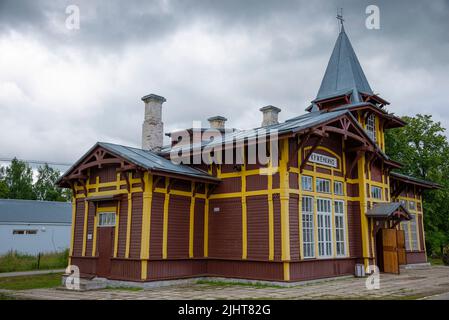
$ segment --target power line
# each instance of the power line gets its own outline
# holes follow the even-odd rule
[[[57,166],[64,166],[69,167],[73,164],[64,163],[61,163],[49,161],[31,160],[21,159],[17,159],[16,157],[17,160],[28,163],[29,164],[39,164],[43,165],[45,164]],[[10,162],[15,158],[0,158],[0,161],[9,162]]]

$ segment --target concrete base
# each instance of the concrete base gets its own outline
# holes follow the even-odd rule
[[[232,278],[212,277],[200,277],[184,279],[170,280],[139,282],[116,280],[112,280],[104,278],[100,278],[96,277],[91,280],[84,279],[80,279],[80,291],[96,290],[103,289],[108,287],[113,288],[119,288],[123,287],[148,289],[153,288],[184,285],[195,284],[200,281],[220,283],[225,285],[228,284],[244,284],[264,286],[281,287],[289,287],[302,286],[315,283],[326,282],[344,279],[353,278],[353,276],[338,276],[340,277],[325,278],[312,280],[291,282],[264,281]],[[65,277],[68,275],[64,275],[62,283],[65,289]]]
[[[97,280],[97,278],[91,279],[86,279],[80,278],[79,287],[78,289],[68,289],[74,286],[67,286],[66,283],[67,279],[69,275],[65,273],[62,277],[62,287],[57,288],[61,290],[78,291],[87,291],[104,289],[108,286],[105,282]]]
[[[401,269],[409,270],[414,269],[426,269],[431,267],[431,264],[429,263],[416,263],[418,264],[413,264],[401,265],[400,268]]]

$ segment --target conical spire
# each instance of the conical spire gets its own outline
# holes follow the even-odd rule
[[[325,74],[318,92],[316,100],[320,100],[324,98],[330,98],[334,96],[342,95],[348,92],[352,91],[352,102],[359,102],[359,93],[373,94],[373,93],[359,62],[348,37],[342,23],[341,25],[341,29],[326,70]]]

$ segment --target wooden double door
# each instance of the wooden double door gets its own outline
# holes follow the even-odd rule
[[[376,236],[376,243],[377,263],[379,268],[381,272],[399,274],[400,270],[400,265],[406,264],[405,245],[405,236],[403,230],[391,229],[380,229]]]

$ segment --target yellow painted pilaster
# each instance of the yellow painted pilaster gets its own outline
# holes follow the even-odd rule
[[[121,202],[119,201],[117,206],[116,213],[116,221],[114,233],[115,233],[114,238],[114,257],[117,257],[118,251],[118,240],[119,234],[120,216],[120,212]]]
[[[242,259],[247,259],[247,213],[246,192],[246,177],[245,172],[246,166],[244,166],[241,178],[241,195],[242,217]]]
[[[287,165],[289,157],[288,151],[288,139],[282,139],[281,142],[281,155],[279,172],[280,176],[280,198],[281,220],[281,245],[282,251],[281,256],[282,260],[286,261],[290,260],[290,245],[289,222],[289,174],[287,170]]]
[[[369,247],[369,240],[370,234],[368,226],[368,220],[366,216],[367,207],[366,184],[366,179],[364,169],[365,171],[365,156],[362,156],[358,161],[358,173],[359,187],[360,203],[360,207],[362,239],[362,252],[365,269],[369,264],[369,256],[370,252]]]
[[[94,225],[93,226],[93,237],[92,250],[92,254],[90,254],[94,257],[96,256],[97,238],[97,233],[98,219],[98,215],[96,211],[97,211],[97,206],[95,203]]]
[[[71,229],[71,236],[69,254],[68,265],[71,265],[71,258],[73,254],[74,240],[75,221],[76,215],[76,198],[74,195],[72,198],[72,217],[71,222],[72,220]]]
[[[167,254],[168,234],[168,220],[169,206],[170,194],[166,192],[165,197],[164,203],[163,222],[163,234],[162,253],[162,257],[163,259],[167,259]],[[166,190],[168,190],[169,178],[166,178]]]
[[[192,193],[190,207],[190,211],[189,230],[189,257],[193,259],[194,253],[193,254],[194,237],[194,222],[195,216],[194,218],[195,210],[195,203],[196,199],[194,194],[195,188],[195,184],[193,181],[191,186],[192,190]]]
[[[150,239],[151,217],[152,193],[153,185],[153,181],[152,176],[150,176],[148,172],[144,172],[144,181],[143,204],[142,220],[141,253],[140,255],[142,260],[141,269],[141,279],[144,280],[147,278],[147,259],[149,258],[150,248]]]
[[[127,222],[126,242],[125,257],[128,258],[129,258],[130,245],[131,229],[132,209],[132,195],[129,191],[127,199],[128,203]],[[128,178],[131,178],[131,174],[129,174],[130,177]]]
[[[289,281],[290,279],[290,263],[288,262],[283,262],[283,269],[284,279],[285,281]]]
[[[205,200],[204,213],[204,257],[208,257],[208,227],[209,207],[209,198],[206,198]],[[208,187],[207,184],[205,189],[206,195],[208,191]]]
[[[269,260],[274,260],[274,211],[273,200],[272,189],[273,191],[272,185],[273,187],[272,180],[272,173],[273,175],[272,164],[270,160],[270,169],[268,173],[268,210],[269,238]]]

